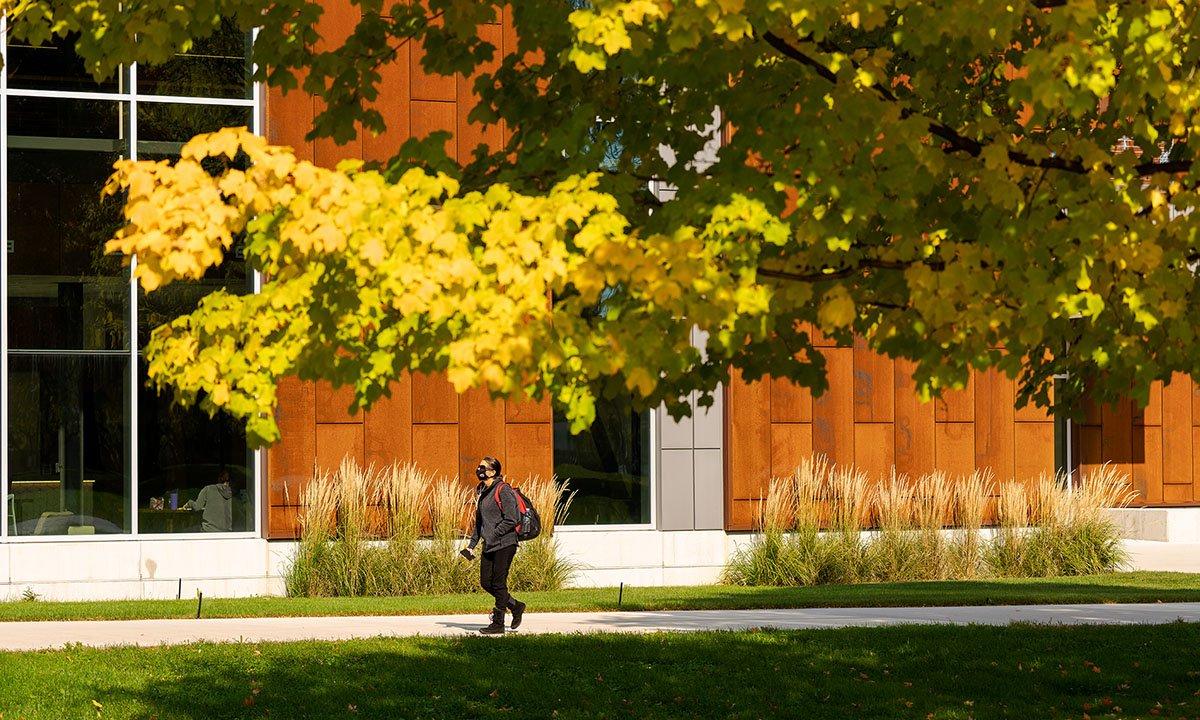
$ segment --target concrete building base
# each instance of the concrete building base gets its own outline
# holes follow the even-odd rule
[[[284,576],[295,549],[295,542],[271,542],[256,538],[204,539],[178,540],[59,541],[0,544],[0,600],[15,600],[30,591],[47,600],[143,599],[192,598],[198,590],[210,597],[239,597],[284,594]],[[576,566],[573,585],[583,587],[700,585],[717,583],[728,557],[755,538],[751,533],[728,533],[717,530],[665,531],[645,529],[609,530],[568,529],[555,534],[562,554]],[[1128,570],[1200,572],[1200,542],[1131,539],[1125,541],[1131,560]],[[1145,527],[1155,527],[1156,517],[1132,516]],[[1184,537],[1184,530],[1167,523],[1167,536]]]
[[[1110,515],[1122,532],[1123,537],[1133,540],[1151,541],[1167,543],[1200,544],[1200,507],[1148,507],[1146,508],[1128,508],[1109,510]]]

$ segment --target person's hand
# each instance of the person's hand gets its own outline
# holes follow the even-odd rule
[[[472,551],[468,548],[464,548],[459,553],[462,557],[470,561],[475,559],[475,557]]]

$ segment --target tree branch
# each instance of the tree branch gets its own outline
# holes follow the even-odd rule
[[[963,152],[973,157],[979,157],[986,146],[983,142],[968,137],[944,123],[925,117],[930,133],[944,141],[947,153]],[[813,69],[818,75],[835,86],[838,82],[837,75],[823,63],[804,52],[775,33],[770,31],[761,34],[765,42],[783,55]],[[1081,175],[1087,174],[1089,170],[1080,159],[1068,159],[1057,156],[1036,159],[1023,152],[1013,149],[1007,149],[1008,160],[1018,165],[1034,168],[1059,170]],[[1182,173],[1190,171],[1192,163],[1189,159],[1163,163],[1149,162],[1135,165],[1133,169],[1140,177],[1162,172],[1171,173]],[[882,86],[873,84],[872,88],[881,99],[891,103],[902,102],[897,96]],[[920,115],[907,106],[902,106],[900,113],[902,120]],[[1067,0],[1047,0],[1045,5],[1034,3],[1039,7],[1053,7],[1064,4]],[[824,52],[838,52],[836,48],[818,45]],[[1105,169],[1110,172],[1116,167],[1112,165],[1106,165]]]
[[[847,278],[868,269],[904,270],[912,266],[915,262],[907,262],[887,261],[870,258],[864,258],[854,265],[847,266],[837,270],[829,271],[824,270],[808,273],[799,273],[759,267],[756,272],[759,276],[798,282],[816,282],[824,280],[834,280]],[[939,261],[929,264],[936,269],[944,269],[944,263]]]

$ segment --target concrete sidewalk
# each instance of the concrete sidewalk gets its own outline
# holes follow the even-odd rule
[[[684,632],[705,630],[798,629],[887,626],[905,624],[967,624],[1006,625],[1019,622],[1049,624],[1161,624],[1177,621],[1200,622],[1200,603],[1169,603],[1165,604],[1048,605],[914,608],[835,608],[715,611],[609,612],[528,614],[519,634]],[[0,622],[0,651],[22,651],[60,648],[75,643],[98,647],[130,645],[143,646],[174,645],[198,642],[271,642],[417,636],[471,636],[485,621],[484,613],[473,615],[358,617],[227,618],[223,619],[42,622]]]

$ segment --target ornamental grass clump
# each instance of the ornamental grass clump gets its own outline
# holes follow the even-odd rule
[[[872,579],[863,531],[868,526],[870,493],[867,474],[850,468],[836,469],[829,473],[826,485],[829,508],[830,536],[831,541],[824,575],[829,583],[849,583],[866,581]]]
[[[990,471],[982,470],[954,479],[939,471],[911,480],[893,470],[888,477],[873,481],[860,470],[832,467],[824,457],[804,459],[790,478],[772,480],[758,508],[756,537],[732,555],[723,575],[725,582],[746,585],[790,585],[1017,576],[1039,576],[1092,574],[1118,570],[1126,560],[1119,534],[1106,510],[1127,505],[1132,499],[1127,478],[1109,466],[1099,468],[1072,485],[1065,476],[1045,475],[1027,482],[995,482]],[[994,521],[994,527],[985,535],[985,522]]]
[[[983,570],[984,548],[981,532],[995,487],[990,470],[976,470],[969,476],[961,478],[953,485],[953,505],[955,529],[951,540],[950,553],[951,576],[969,578],[977,577]]]
[[[919,565],[920,579],[933,580],[949,577],[949,555],[943,528],[950,522],[953,497],[953,488],[944,472],[936,472],[920,477],[914,486],[913,495],[914,519],[919,534],[918,551],[923,559]]]
[[[920,561],[919,540],[914,532],[913,515],[913,485],[906,475],[897,474],[894,469],[889,478],[875,485],[871,500],[873,512],[878,532],[867,548],[873,579],[880,581],[900,581],[918,579]]]
[[[452,479],[436,479],[408,464],[364,468],[348,459],[333,473],[320,473],[313,477],[301,493],[298,523],[300,538],[284,580],[289,596],[347,596],[463,593],[477,591],[478,565],[463,560],[459,554],[473,517],[475,498],[472,489]],[[512,586],[517,589],[558,589],[568,584],[575,566],[559,555],[553,537],[554,522],[562,520],[571,499],[564,486],[552,480],[531,479],[520,485],[542,513],[543,527],[541,537],[523,544],[513,563]]]
[[[516,485],[541,513],[542,529],[540,535],[533,540],[521,543],[511,571],[510,586],[515,591],[536,591],[560,589],[568,584],[578,568],[576,564],[558,552],[554,532],[565,520],[575,493],[569,489],[569,482],[532,477]]]

